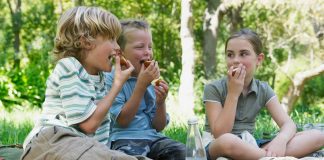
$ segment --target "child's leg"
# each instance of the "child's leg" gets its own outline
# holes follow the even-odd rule
[[[130,155],[142,155],[146,156],[150,151],[150,144],[153,143],[149,140],[137,139],[121,139],[119,140],[113,141],[111,144],[111,148],[112,150],[116,150],[124,153]]]
[[[119,160],[136,160],[136,157],[133,157],[120,152],[110,150],[110,149],[96,140],[92,138],[86,137],[82,137],[70,130],[62,127],[56,126],[51,126],[41,130],[37,135],[33,137],[32,141],[28,144],[24,154],[22,155],[21,159],[24,160],[47,159],[77,159],[81,160],[96,159],[113,159],[115,158]]]
[[[321,132],[317,130],[307,130],[309,131],[305,131],[296,133],[294,137],[288,142],[287,146],[286,155],[289,156],[298,157],[302,157],[307,155],[313,152],[318,150],[322,147],[324,146],[324,133]]]
[[[155,141],[151,144],[151,151],[148,155],[148,157],[153,159],[160,160],[158,159],[179,160],[184,160],[185,158],[185,145],[181,143],[171,139],[167,137],[163,137]]]
[[[119,160],[150,160],[150,159],[143,156],[134,156],[128,155],[122,152],[118,151],[111,150],[107,148],[108,147],[104,145],[99,142],[95,142],[92,147],[87,150],[77,159],[80,160],[102,160],[106,159]]]
[[[243,159],[241,160],[247,159],[249,160],[254,159],[258,159],[264,156],[265,155],[265,151],[261,149],[251,145],[245,142],[241,139],[235,135],[228,133],[221,136],[210,143],[209,148],[209,154],[212,160],[222,156],[234,159]]]

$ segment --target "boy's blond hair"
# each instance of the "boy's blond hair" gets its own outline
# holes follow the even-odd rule
[[[92,7],[79,6],[70,9],[63,13],[58,22],[57,31],[55,41],[54,49],[53,51],[56,56],[56,60],[67,57],[75,57],[81,62],[86,56],[83,52],[87,44],[91,44],[97,37],[97,36],[101,36],[108,39],[115,40],[118,38],[121,32],[121,26],[118,18],[111,13],[105,10],[101,9],[97,7]]]
[[[120,36],[117,41],[117,42],[122,50],[126,49],[125,48],[125,45],[127,41],[127,37],[126,39],[128,33],[133,31],[136,30],[141,30],[150,31],[150,27],[148,23],[144,20],[138,19],[127,19],[125,20],[121,20],[122,32]]]

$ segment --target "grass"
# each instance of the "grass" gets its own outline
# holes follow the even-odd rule
[[[180,142],[185,143],[186,141],[187,135],[186,135],[187,130],[187,126],[184,124],[182,125],[171,125],[166,128],[163,132],[164,134],[165,135],[171,138],[172,139],[176,140]]]
[[[33,127],[33,122],[38,116],[40,112],[39,110],[30,110],[26,111],[22,110],[15,110],[10,113],[0,109],[0,145],[17,144],[23,144],[24,139]],[[187,126],[187,119],[193,115],[193,113],[187,111],[176,107],[172,107],[167,109],[168,113],[170,113],[171,120],[168,126],[164,129],[163,134],[171,138],[184,143],[186,142]],[[264,110],[263,110],[258,118],[257,116],[255,138],[263,138],[272,137],[278,131],[278,127],[276,125],[272,120],[269,114]],[[297,125],[301,126],[308,123],[324,123],[324,117],[323,112],[308,112],[306,111],[302,112],[295,110],[291,115],[292,118]],[[203,131],[204,123],[204,115],[199,115],[198,118],[200,119],[199,124],[199,128]],[[170,105],[173,106],[180,106],[175,104]],[[320,107],[320,111],[324,108]]]
[[[1,120],[0,123],[0,129],[1,127],[0,135],[1,139],[0,141],[0,145],[13,144],[22,144],[24,140],[24,139],[32,128],[32,123],[30,122],[26,122],[19,124],[14,124],[14,122],[13,121]]]
[[[1,110],[3,111],[0,111],[0,145],[18,144],[22,144],[24,140],[27,135],[31,130],[33,126],[33,118],[31,117],[37,117],[36,113],[40,112],[35,110],[33,111],[18,111],[16,110],[9,113],[5,111]]]

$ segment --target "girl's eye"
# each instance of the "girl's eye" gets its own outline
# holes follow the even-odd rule
[[[243,52],[239,54],[242,56],[246,56],[250,53],[246,52]]]
[[[233,54],[231,53],[227,53],[227,57],[230,57],[228,58],[233,57]]]

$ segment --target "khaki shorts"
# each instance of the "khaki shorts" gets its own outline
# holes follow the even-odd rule
[[[96,140],[90,137],[83,137],[66,128],[55,126],[51,126],[41,130],[38,134],[33,137],[31,141],[26,147],[21,157],[22,160],[46,160],[44,159],[53,160],[51,159],[60,160],[112,160],[110,159],[119,160],[131,160],[142,159],[144,160],[149,158],[143,157],[138,157],[130,156],[120,152],[111,150],[105,145],[100,143]]]

